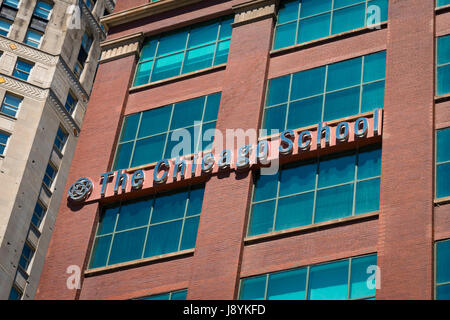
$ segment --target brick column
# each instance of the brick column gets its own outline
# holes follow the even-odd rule
[[[207,182],[200,221],[190,284],[188,294],[188,299],[235,299],[237,294],[241,260],[251,188],[251,173],[239,177],[233,171],[229,177],[222,179],[217,176],[213,177]],[[260,125],[260,117],[264,97],[269,54],[272,43],[273,22],[275,15],[275,1],[234,1],[235,19],[220,108],[218,118],[217,129],[225,134],[225,129],[258,129]]]
[[[433,295],[433,235],[433,216],[434,129],[433,125],[435,54],[434,31],[434,1],[412,0],[408,1],[390,0],[387,45],[387,67],[382,164],[378,251],[378,264],[381,270],[381,289],[377,291],[376,299],[431,299]]]
[[[88,177],[96,184],[101,168],[106,172],[114,154],[115,141],[120,129],[120,121],[126,101],[136,65],[136,55],[142,38],[140,34],[106,42],[102,44],[103,53],[92,95],[87,110],[64,193],[66,195],[71,184],[81,177]],[[56,222],[36,296],[36,299],[78,299],[79,290],[69,290],[66,284],[68,278],[72,275],[65,272],[69,266],[78,266],[82,273],[88,261],[93,233],[96,226],[98,207],[98,202],[89,203],[80,208],[68,205],[63,201]]]

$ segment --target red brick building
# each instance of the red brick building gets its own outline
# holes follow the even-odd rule
[[[450,5],[448,1],[392,0],[277,1],[273,0],[118,0],[114,13],[102,19],[109,30],[97,76],[68,179],[65,195],[76,180],[85,176],[93,182],[93,191],[80,201],[64,200],[59,212],[37,294],[37,299],[130,299],[169,293],[171,298],[181,291],[189,299],[310,298],[449,299],[449,259],[450,215],[448,177],[445,171],[450,140],[445,129],[450,126],[450,72],[446,68],[450,59]],[[210,147],[195,142],[190,152],[183,152],[186,167],[175,165],[168,140],[182,127],[189,132],[217,128],[212,148],[216,162],[207,159]],[[257,161],[248,168],[237,163],[241,144],[230,150],[235,160],[228,166],[221,142],[226,143],[225,129],[280,129],[282,136],[260,133],[256,140],[249,138],[243,142],[252,146],[249,158]],[[265,176],[256,157],[264,151],[265,140],[271,151],[270,161],[282,164],[276,174]],[[376,260],[378,288],[365,288],[364,272]],[[193,171],[189,161],[194,153],[200,161]],[[174,167],[186,173],[174,179]],[[77,265],[81,273],[77,284]]]

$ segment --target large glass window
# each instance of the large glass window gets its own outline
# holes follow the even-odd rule
[[[273,48],[278,49],[302,43],[340,33],[356,29],[386,21],[388,17],[388,0],[295,0],[291,1],[283,1],[280,5],[275,33]],[[380,15],[376,15],[379,11]]]
[[[9,93],[6,93],[2,104],[0,108],[0,112],[7,115],[15,117],[17,115],[18,109],[23,99],[23,98],[13,95]]]
[[[356,58],[272,79],[269,81],[264,114],[263,128],[268,130],[275,129],[282,131],[286,129],[294,129],[316,124],[320,122],[333,120],[371,111],[375,109],[384,107],[384,97],[386,53],[381,52]]]
[[[318,159],[285,165],[274,175],[255,175],[251,214],[248,230],[248,236],[253,236],[261,234],[303,226],[360,214],[379,211],[381,160],[381,148],[377,146],[371,146],[358,150],[331,156],[325,156]]]
[[[77,98],[75,96],[72,92],[69,91],[66,101],[65,106],[66,110],[71,114],[72,114],[78,102]]]
[[[450,197],[450,127],[445,129],[437,130],[436,136],[437,144],[436,148],[437,150],[436,161],[436,198]]]
[[[204,141],[203,134],[210,129],[215,129],[221,94],[217,93],[150,110],[125,117],[115,158],[113,169],[125,169],[155,162],[165,158],[172,158],[179,156],[192,154],[198,151],[211,149],[212,141]],[[181,142],[185,147],[177,153],[175,146]]]
[[[57,171],[53,164],[49,163],[48,163],[44,176],[43,180],[43,184],[49,189],[51,189],[53,185],[55,177],[56,177]]]
[[[58,127],[57,133],[55,138],[54,145],[58,150],[58,151],[62,152],[65,145],[67,141],[68,137],[68,133],[67,133],[60,127]]]
[[[27,272],[28,266],[29,266],[34,255],[35,250],[27,243],[25,243],[23,249],[19,262],[19,266],[21,267],[23,271]]]
[[[39,48],[43,35],[43,33],[36,31],[32,30],[28,30],[24,41],[27,44],[34,47]]]
[[[375,274],[377,259],[376,254],[341,260],[334,262],[310,266],[273,273],[242,279],[241,281],[239,298],[242,300],[345,300],[349,299],[354,300],[375,300]]]
[[[232,18],[227,17],[217,21],[210,22],[174,32],[165,34],[155,38],[150,38],[144,43],[133,86],[137,86],[191,72],[226,63],[230,44]]]
[[[140,298],[134,299],[137,300],[186,300],[187,292],[187,290],[179,290],[181,291],[176,291],[163,294],[154,295]]]
[[[194,248],[195,246],[204,192],[204,185],[189,187],[191,188],[180,191],[160,194],[147,198],[128,202],[106,208],[103,212],[98,227],[93,250],[89,266],[95,268],[161,255]]]
[[[5,21],[7,20],[0,19],[0,35],[7,36],[8,36],[11,26],[12,25],[11,22]]]
[[[437,38],[437,95],[441,95],[445,94],[450,93],[450,35]]]
[[[15,66],[13,73],[13,76],[23,80],[26,81],[27,81],[34,66],[33,64],[22,60],[18,59]]]
[[[47,21],[49,21],[53,5],[47,2],[42,1],[38,1],[35,8],[33,15],[34,15]]]
[[[436,281],[436,291],[435,298],[439,300],[450,300],[450,239],[444,241],[440,241],[436,243],[436,273],[435,277]]]

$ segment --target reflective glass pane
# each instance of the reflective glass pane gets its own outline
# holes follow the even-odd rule
[[[368,269],[369,266],[377,266],[377,255],[364,256],[366,257],[353,258],[351,264],[351,275],[350,282],[351,280],[350,298],[353,299],[371,296],[375,294],[375,288],[372,286],[375,285],[375,281],[370,281],[369,277],[373,276],[374,272]]]
[[[450,284],[445,285],[439,286],[438,286],[436,290],[437,295],[436,299],[439,300],[450,300]]]
[[[438,198],[450,196],[450,163],[444,163],[446,164],[441,164],[437,166],[436,179],[437,180],[436,185],[436,195]]]
[[[343,88],[360,84],[361,80],[361,73],[362,57],[352,59],[329,65],[328,67],[327,86],[327,91],[331,91]]]
[[[369,178],[381,175],[381,153],[382,151],[380,147],[376,149],[364,151],[364,149],[361,150],[358,156],[358,180]]]
[[[224,40],[222,39],[230,38],[232,34],[232,23],[234,22],[234,18],[230,18],[230,19],[223,21],[221,23],[220,31],[219,40]]]
[[[290,103],[289,110],[287,125],[287,129],[293,129],[300,128],[308,126],[319,123],[321,120],[323,104],[323,95],[320,96],[302,100],[295,102]]]
[[[292,22],[287,24],[278,26],[276,28],[275,33],[274,50],[290,46],[295,44],[295,39],[297,28],[297,24],[296,22]]]
[[[197,151],[198,139],[200,135],[200,126],[178,129],[170,133],[168,137],[165,153],[163,158],[174,158],[195,153]]]
[[[205,122],[217,119],[219,108],[221,97],[221,93],[218,93],[207,96],[206,108],[204,114],[203,121]]]
[[[306,277],[307,269],[305,268],[277,273],[269,275],[269,280],[267,292],[267,300],[304,300],[305,298]]]
[[[152,163],[160,160],[161,159],[164,146],[166,138],[166,134],[161,134],[163,135],[159,135],[137,141],[135,147],[133,158],[131,165],[131,167],[139,166],[145,164]]]
[[[352,215],[353,195],[353,184],[348,184],[342,186],[325,189],[317,191],[316,208],[314,223],[318,223],[335,219],[341,218]]]
[[[156,51],[157,44],[157,40],[151,40],[146,42],[142,49],[140,59],[142,61],[152,59],[154,58]]]
[[[121,144],[118,146],[115,163],[114,168],[115,170],[120,169],[126,169],[130,167],[130,163],[131,155],[134,143],[133,142],[129,142],[127,143]]]
[[[365,21],[365,4],[363,4],[342,9],[334,11],[333,15],[332,34],[335,34],[355,29],[364,27]]]
[[[450,0],[437,0],[437,7],[446,5],[450,4]]]
[[[436,280],[437,284],[442,283],[450,282],[450,240],[440,241],[436,243],[437,258],[436,265]]]
[[[316,175],[317,169],[317,165],[314,161],[314,163],[301,163],[300,165],[296,165],[284,166],[280,173],[280,184],[279,195],[284,196],[296,193],[307,191],[314,190],[315,186]],[[276,184],[275,186],[275,192],[276,190]]]
[[[216,41],[218,34],[219,22],[211,24],[201,26],[194,28],[190,31],[189,37],[188,48],[190,48],[210,43]]]
[[[91,259],[90,266],[90,268],[97,268],[101,267],[106,266],[108,256],[109,252],[112,235],[107,235],[109,236],[98,237],[95,242],[93,249],[93,255]]]
[[[265,274],[262,276],[254,277],[241,280],[240,295],[240,300],[264,300],[265,296],[266,278]]]
[[[174,192],[172,193],[168,193],[162,194],[156,198],[152,215],[151,222],[153,224],[174,219],[183,218],[186,206],[186,202],[188,193],[186,192]]]
[[[320,67],[293,74],[292,83],[291,95],[290,100],[295,100],[323,93],[324,89],[325,73],[326,67]]]
[[[184,291],[180,291],[178,292],[172,293],[171,298],[171,300],[186,300],[187,294],[187,290],[182,290]]]
[[[448,93],[450,93],[450,64],[440,67],[437,68],[437,93],[438,95],[442,95]]]
[[[364,2],[364,0],[334,0],[334,8],[336,9],[351,5],[358,3]]]
[[[202,204],[204,195],[204,187],[202,186],[200,187],[193,187],[190,192],[189,197],[188,209],[187,210],[186,216],[197,215],[195,214],[200,214],[202,208]]]
[[[140,259],[142,256],[143,247],[147,230],[147,228],[143,227],[145,228],[135,229],[135,230],[118,233],[115,234],[111,250],[111,252],[108,265]]]
[[[319,1],[315,0],[301,0],[301,14],[300,16],[301,18],[327,11],[331,10],[332,8],[332,0],[323,0]]]
[[[351,154],[349,155],[336,157],[326,158],[320,161],[319,168],[319,174],[318,187],[324,187],[349,182],[354,180],[355,172],[355,154]]]
[[[249,229],[248,234],[250,236],[267,233],[272,231],[273,227],[273,219],[275,208],[275,200],[256,204],[253,205]]]
[[[226,40],[228,41],[219,42],[218,45],[216,52],[214,61],[214,65],[218,65],[223,64],[227,62],[229,52],[230,44],[230,40]]]
[[[384,108],[384,94],[385,84],[384,80],[379,82],[372,83],[363,86],[361,113],[369,112],[375,109],[380,108]]]
[[[258,175],[255,183],[256,183],[253,197],[253,201],[258,201],[275,198],[277,193],[278,181],[278,173],[273,175]]]
[[[269,84],[267,96],[267,101],[266,105],[269,106],[284,103],[288,101],[289,91],[290,75],[289,75],[269,80]]]
[[[146,245],[144,257],[150,257],[165,254],[173,252],[178,251],[179,242],[181,229],[182,225],[182,220],[172,222],[159,224],[150,227]]]
[[[138,67],[134,83],[134,86],[139,86],[148,83],[153,65],[153,61],[147,61],[149,62],[144,62],[139,64]]]
[[[339,91],[327,94],[325,98],[325,104],[323,120],[326,121],[342,118],[357,114],[359,113],[360,87],[353,87],[355,88],[346,89]]]
[[[141,298],[138,300],[169,300],[170,294],[171,293],[168,293],[164,294],[157,295]]]
[[[355,210],[355,214],[359,214],[377,211],[379,210],[380,192],[380,178],[375,179],[367,180],[357,183],[356,189]]]
[[[99,225],[97,233],[99,235],[111,233],[114,231],[115,226],[118,213],[120,209],[119,205],[114,207],[105,209],[104,213],[100,219]]]
[[[157,59],[153,72],[152,76],[151,81],[156,81],[160,80],[179,75],[184,53],[176,54]]]
[[[437,130],[437,162],[441,162],[448,161],[450,160],[450,128],[445,128],[447,129]]]
[[[172,109],[172,105],[150,110],[142,113],[142,117],[138,135],[138,139],[139,138],[150,136],[159,133],[165,132],[168,130]]]
[[[127,116],[125,117],[124,122],[121,133],[120,141],[122,142],[129,141],[135,139],[136,135],[137,127],[139,122],[140,116],[140,114],[132,114],[134,115]]]
[[[375,25],[381,22],[387,21],[388,19],[388,8],[389,4],[388,3],[389,0],[371,0],[373,1],[368,1],[367,6],[367,26]],[[380,11],[380,16],[378,21],[378,7]]]
[[[286,115],[286,105],[282,105],[282,106],[273,107],[266,109],[265,108],[264,115],[263,128],[269,130],[267,134],[271,134],[270,130],[278,130],[279,133],[285,129]]]
[[[329,36],[331,31],[329,30],[330,24],[330,20],[331,14],[329,13],[316,16],[301,20],[300,19],[297,41],[298,43],[302,43]]]
[[[295,1],[284,2],[280,3],[279,9],[278,12],[277,22],[278,24],[282,24],[287,22],[296,20],[298,17],[299,5],[299,1],[297,0],[293,0]]]
[[[116,231],[119,231],[136,227],[144,226],[148,225],[153,199],[149,199],[145,201],[141,200],[133,202],[128,202],[122,205],[120,211],[119,217],[117,222]]]
[[[183,229],[183,233],[181,245],[180,250],[184,250],[194,248],[196,243],[197,233],[199,222],[200,217],[196,217],[190,218],[185,220],[185,223]]]
[[[216,45],[215,44],[211,45],[193,49],[187,51],[182,73],[187,73],[206,68],[211,67],[214,55]]]
[[[177,52],[180,51],[184,51],[186,44],[187,37],[187,33],[186,31],[184,32],[177,32],[172,34],[166,35],[160,38],[159,43],[157,54],[158,57],[164,55]]]
[[[172,130],[189,126],[193,126],[197,120],[199,123],[202,119],[203,112],[205,101],[205,97],[198,98],[185,101],[175,104],[170,129]]]
[[[347,299],[348,275],[348,260],[315,266],[310,268],[309,286],[308,297],[312,300],[343,300]]]
[[[197,149],[195,150],[211,150],[213,144],[215,132],[216,123],[215,121],[207,124],[202,125],[202,131]]]
[[[363,82],[368,82],[383,79],[385,78],[386,64],[386,50],[381,52],[364,56],[364,65]]]
[[[282,230],[297,227],[308,225],[312,223],[312,218],[314,202],[314,192],[310,192],[308,193],[302,194],[295,196],[291,196],[286,198],[282,198],[278,200],[278,204],[275,227],[275,230]]]

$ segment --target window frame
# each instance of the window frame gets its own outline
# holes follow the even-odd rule
[[[44,37],[44,33],[40,31],[38,31],[30,27],[29,27],[26,34],[25,35],[24,43],[32,47],[37,48],[39,49],[42,43],[43,37]],[[36,41],[31,39],[29,36],[30,33],[34,33],[40,35],[40,37],[39,42]],[[37,46],[35,46],[27,42],[29,42],[37,44]]]
[[[33,13],[32,15],[37,18],[43,20],[47,21],[47,23],[51,20],[53,12],[54,7],[54,3],[50,1],[48,1],[38,0],[34,8]],[[38,4],[40,3],[45,3],[51,6],[52,7],[51,10],[49,10],[41,8],[40,9],[47,12],[48,10],[48,15],[47,17],[43,17],[37,14],[36,13],[36,9],[38,8]]]
[[[437,284],[437,280],[438,276],[437,270],[438,248],[438,243],[445,242],[450,242],[450,238],[448,239],[443,239],[435,241],[433,250],[434,256],[434,266],[433,270],[434,278],[433,284],[434,288],[434,300],[438,300],[437,293],[437,291],[438,287],[443,286],[450,286],[450,281],[445,282]]]
[[[24,272],[28,275],[30,274],[28,272],[35,256],[36,250],[28,241],[25,241],[24,246],[22,250],[18,265],[18,268]],[[27,257],[23,255],[23,254],[25,247],[26,245],[30,250],[31,252],[30,257]],[[22,266],[19,262],[23,259],[22,258],[26,261],[26,267]]]
[[[35,66],[35,63],[19,58],[17,58],[15,66],[13,72],[13,77],[14,77],[23,81],[28,81],[32,73]],[[18,70],[18,66],[19,62],[21,62],[31,66],[30,70],[29,72],[19,69]],[[26,79],[24,79],[16,75],[16,73],[22,73],[27,75]]]
[[[66,103],[64,105],[66,110],[68,111],[70,115],[74,115],[73,114],[78,104],[78,100],[76,95],[70,90],[69,91],[66,99]],[[73,105],[69,104],[69,108],[67,108],[69,101],[69,96],[73,101]]]
[[[0,152],[0,158],[6,156],[6,154],[12,134],[2,130],[0,130],[0,136],[3,135],[7,137],[6,143],[4,144],[0,142],[0,146],[3,146],[3,152]]]
[[[450,127],[443,127],[445,128],[436,129],[435,132],[435,151],[434,172],[434,195],[435,201],[445,201],[450,198],[450,194],[447,195],[442,197],[438,197],[438,176],[437,174],[438,170],[438,166],[441,165],[449,164],[450,163],[450,159],[444,161],[438,162],[438,153],[439,149],[438,140],[438,132],[446,130],[450,131]]]
[[[436,63],[435,72],[435,96],[439,97],[444,96],[450,95],[450,90],[447,92],[441,94],[440,95],[438,91],[439,89],[439,74],[438,72],[439,68],[448,67],[450,68],[450,55],[449,58],[449,62],[443,63],[445,64],[440,64],[438,63],[439,59],[439,39],[444,38],[449,38],[449,43],[450,41],[450,32],[449,34],[438,36],[435,37],[435,59]],[[450,74],[450,69],[449,72]]]
[[[48,208],[38,199],[38,202],[37,200],[34,210],[33,208],[33,213],[31,222],[31,226],[36,230],[40,232],[42,224],[42,223],[44,220],[45,219]],[[36,212],[36,208],[37,206],[41,207],[43,211],[42,216],[38,216],[38,215]],[[34,217],[35,218],[35,216],[39,223],[38,224],[37,226],[33,221]]]
[[[51,191],[54,185],[58,172],[58,170],[56,166],[50,161],[49,161],[47,165],[44,173],[44,177],[42,181],[42,183],[47,190]],[[51,167],[54,172],[53,177],[49,176],[47,173],[47,168],[50,167]],[[50,186],[46,184],[45,179],[47,176],[50,181]]]
[[[20,96],[7,91],[4,96],[2,102],[0,106],[0,113],[7,116],[12,117],[16,119],[20,109],[23,102],[24,97],[22,97]],[[11,96],[20,100],[19,104],[17,106],[11,105],[5,102],[7,96]],[[7,114],[9,113],[4,112],[5,107],[4,107],[6,104],[6,108],[11,110],[15,110],[15,114],[13,115]]]

